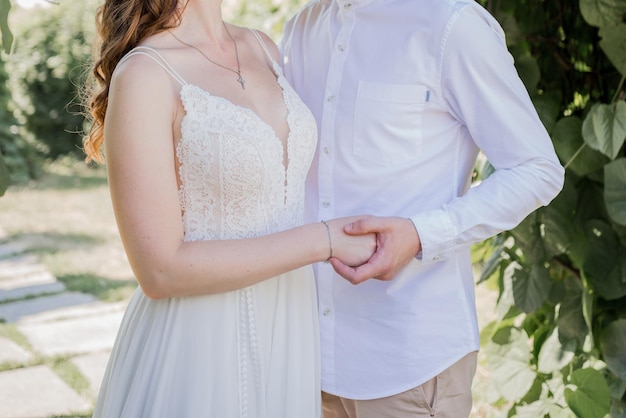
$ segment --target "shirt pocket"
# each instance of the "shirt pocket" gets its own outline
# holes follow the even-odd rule
[[[423,133],[422,124],[424,109],[430,94],[426,86],[360,82],[357,93],[355,108],[353,150],[354,155],[375,164],[387,166],[402,163],[416,159],[422,152]]]

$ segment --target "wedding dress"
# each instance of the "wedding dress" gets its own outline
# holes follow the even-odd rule
[[[317,305],[312,269],[308,266],[273,278],[244,289],[215,295],[150,300],[139,288],[130,301],[109,360],[93,416],[111,418],[186,418],[316,418],[321,417]],[[138,46],[125,57],[141,54],[150,56],[181,84],[180,98],[186,112],[181,127],[182,136],[175,151],[179,162],[180,199],[186,241],[249,238],[283,230],[303,224],[304,182],[315,148],[316,128],[313,117],[283,76],[281,68],[267,55],[283,94],[290,133],[285,147],[270,126],[252,111],[185,82],[169,63],[155,50]]]

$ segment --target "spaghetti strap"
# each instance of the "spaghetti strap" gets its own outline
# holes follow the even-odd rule
[[[274,69],[276,72],[276,68],[280,68],[277,63],[272,56],[267,48],[266,44],[260,35],[257,30],[250,28],[250,30],[254,35],[257,39],[268,58]]]
[[[176,71],[165,59],[159,52],[152,48],[143,46],[137,46],[128,53],[119,61],[118,65],[122,63],[132,56],[135,55],[144,55],[149,57],[158,64],[169,74],[177,81],[183,86],[187,84],[183,78]]]

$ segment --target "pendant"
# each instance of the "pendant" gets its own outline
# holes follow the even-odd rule
[[[239,76],[237,81],[241,84],[243,90],[245,90],[245,81],[242,77],[240,73],[238,73],[238,77]]]

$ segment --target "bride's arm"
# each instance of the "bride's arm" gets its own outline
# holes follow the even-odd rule
[[[326,227],[323,223],[310,224],[282,232],[252,239],[184,242],[177,182],[173,138],[179,134],[172,132],[172,126],[178,127],[182,111],[179,107],[178,88],[167,74],[146,57],[137,56],[121,65],[116,72],[110,91],[107,115],[105,121],[105,150],[111,195],[119,231],[131,266],[144,292],[151,298],[161,298],[224,292],[245,287],[282,273],[312,263],[326,260],[330,255],[329,240]],[[343,234],[341,227],[348,220],[330,222],[333,244],[333,255],[359,264],[365,261],[375,246],[373,238],[358,241]]]

